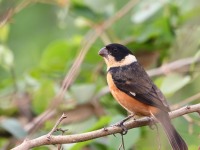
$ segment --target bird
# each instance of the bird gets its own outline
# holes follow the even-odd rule
[[[128,111],[131,115],[124,119],[120,124],[123,125],[123,123],[131,117],[135,115],[142,116],[146,116],[155,118],[162,126],[167,136],[173,150],[188,150],[187,144],[176,130],[172,124],[169,115],[170,109],[165,97],[159,88],[155,85],[146,72],[129,49],[123,45],[116,43],[112,43],[107,45],[100,50],[98,54],[102,56],[107,66],[107,81],[110,91],[114,98],[122,107]]]

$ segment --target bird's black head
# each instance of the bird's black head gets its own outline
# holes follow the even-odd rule
[[[104,47],[99,51],[99,55],[101,55],[104,59],[107,65],[107,69],[109,70],[109,68],[114,67],[116,67],[125,66],[137,61],[137,60],[134,55],[133,55],[131,51],[130,51],[124,46],[120,44],[112,43],[114,44],[110,44]]]
[[[114,43],[112,44],[110,44],[106,46],[107,51],[108,49],[109,54],[113,56],[114,57],[116,61],[120,61],[126,57],[127,55],[132,54],[132,52],[128,50],[129,49],[124,46],[120,44]]]
[[[107,50],[107,53],[106,51],[102,52],[104,51],[101,52],[101,50],[99,53],[101,56],[110,55],[114,57],[116,61],[120,61],[126,57],[127,55],[132,54],[132,52],[128,50],[129,49],[124,46],[120,44],[115,43],[111,43],[113,44],[110,44],[104,47],[106,48],[103,48]]]

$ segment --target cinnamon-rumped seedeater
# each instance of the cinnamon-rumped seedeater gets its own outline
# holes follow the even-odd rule
[[[124,46],[119,44],[114,43],[108,45],[104,47],[99,51],[99,55],[103,57],[107,65],[107,82],[111,92],[113,96],[121,106],[125,108],[129,112],[134,115],[147,116],[152,116],[158,120],[161,124],[168,138],[173,150],[188,150],[187,144],[185,142],[173,126],[170,121],[169,115],[168,113],[170,110],[166,100],[162,93],[152,81],[141,65],[138,62],[136,58],[129,49]]]

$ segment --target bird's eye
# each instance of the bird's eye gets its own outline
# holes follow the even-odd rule
[[[114,48],[113,51],[114,53],[118,53],[118,49],[116,48]]]

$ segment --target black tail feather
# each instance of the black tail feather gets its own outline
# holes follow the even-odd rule
[[[174,150],[188,150],[187,144],[185,142],[179,134],[171,123],[170,119],[168,114],[164,113],[161,113],[163,114],[155,117],[159,120],[159,121],[163,127],[166,134],[173,149]]]

